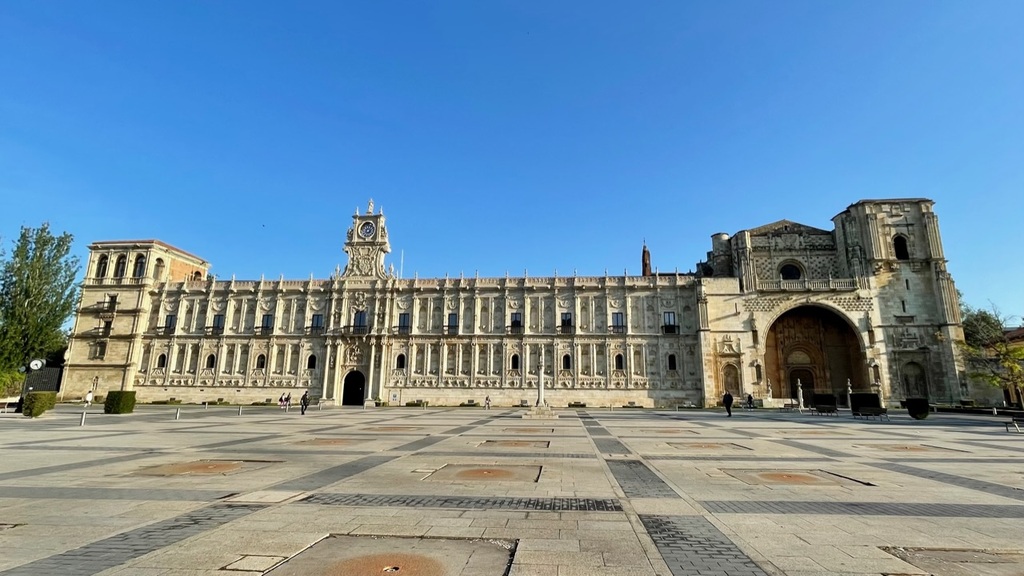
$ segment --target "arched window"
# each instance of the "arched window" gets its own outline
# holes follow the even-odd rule
[[[799,280],[802,276],[802,271],[796,264],[784,264],[779,271],[780,276],[782,280]]]
[[[668,359],[668,370],[673,371],[677,371],[677,360],[675,354],[669,354]]]
[[[164,261],[160,258],[156,258],[153,274],[153,278],[158,281],[162,279],[165,266]]]
[[[266,356],[262,354],[259,354],[256,360],[256,369],[266,369]]]
[[[138,254],[136,257],[133,270],[133,278],[141,278],[145,276],[146,266],[146,257],[142,254]]]
[[[894,237],[893,242],[894,253],[897,260],[909,260],[910,256],[908,242],[906,237],[902,235],[898,235]]]
[[[317,359],[316,355],[310,355],[307,360],[307,369],[314,370],[317,368]]]
[[[117,278],[122,278],[126,275],[127,260],[126,256],[120,255],[117,259],[115,264],[114,277]]]
[[[396,359],[396,363],[395,365],[396,369],[406,369],[406,356],[403,354],[399,354]]]
[[[614,370],[624,370],[624,358],[622,354],[617,354],[614,359]]]
[[[206,369],[212,369],[216,367],[216,356],[213,354],[209,354],[206,359]]]
[[[109,259],[107,255],[102,255],[98,258],[96,267],[95,276],[97,278],[103,278],[107,276]]]
[[[511,369],[514,370],[519,370],[520,368],[520,359],[518,354],[513,354],[511,358]]]
[[[167,362],[167,358],[166,354],[161,354],[158,356],[157,363],[157,368],[166,368]]]
[[[571,355],[565,354],[562,358],[562,370],[569,370],[572,368],[572,364]]]
[[[202,272],[200,271],[195,271],[192,276],[192,280],[195,281],[202,281]]]

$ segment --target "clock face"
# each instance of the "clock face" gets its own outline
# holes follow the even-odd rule
[[[360,227],[360,235],[365,238],[368,238],[373,235],[375,231],[375,227],[373,223],[369,222],[364,222]]]
[[[42,368],[44,364],[43,361],[39,360],[40,359],[35,359],[30,362],[30,368],[33,370],[38,370]]]

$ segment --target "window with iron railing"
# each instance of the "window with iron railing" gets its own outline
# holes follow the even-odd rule
[[[572,334],[574,330],[573,320],[571,312],[563,312],[561,316],[559,328],[559,333],[566,334]]]
[[[309,327],[309,333],[312,335],[318,335],[323,334],[325,330],[324,323],[324,318],[323,314],[313,314],[311,320],[311,324]]]
[[[610,330],[612,333],[619,334],[625,333],[626,329],[624,318],[624,313],[620,312],[612,312],[612,320]]]
[[[507,328],[510,334],[523,334],[523,329],[522,312],[514,312],[510,314],[510,322]]]
[[[447,320],[447,324],[445,327],[444,333],[448,335],[456,335],[459,333],[458,318],[458,313],[449,313]]]
[[[399,334],[406,334],[406,335],[411,333],[411,320],[410,313],[405,312],[399,314],[397,330]]]
[[[216,314],[213,318],[212,324],[209,329],[211,335],[222,335],[224,332],[225,319],[223,314]]]
[[[274,318],[273,314],[264,314],[261,320],[261,324],[257,331],[261,335],[269,335],[273,332],[274,326]]]
[[[353,321],[351,329],[352,334],[368,334],[367,315],[366,310],[359,310],[354,313],[353,317]]]
[[[176,330],[176,314],[168,314],[165,318],[165,323],[161,330],[165,334],[174,334]]]
[[[665,311],[663,314],[664,321],[663,322],[663,334],[675,334],[679,333],[678,325],[676,321],[676,315],[674,311]]]

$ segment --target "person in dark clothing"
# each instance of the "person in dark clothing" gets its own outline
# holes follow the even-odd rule
[[[732,417],[732,406],[734,401],[733,397],[730,392],[727,391],[723,398],[723,403],[726,409],[728,417]]]
[[[750,411],[754,409],[754,399],[752,395],[753,394],[748,394],[747,401],[747,407]]]
[[[309,405],[310,401],[308,394],[308,391],[305,391],[300,399],[301,415],[304,415]]]

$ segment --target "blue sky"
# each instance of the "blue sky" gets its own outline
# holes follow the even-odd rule
[[[92,240],[158,238],[208,259],[220,277],[325,277],[346,259],[341,247],[354,210],[372,197],[387,215],[395,265],[404,252],[404,276],[559,274],[637,273],[644,239],[659,269],[689,271],[710,247],[709,237],[786,218],[830,230],[830,218],[860,198],[923,197],[935,199],[951,271],[969,303],[1024,315],[1024,259],[1020,254],[1024,192],[1024,1],[764,2],[443,1],[439,2],[92,2],[6,0],[0,4],[0,232],[7,246],[19,227],[47,222],[76,236],[79,255]]]

